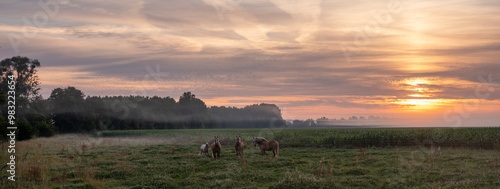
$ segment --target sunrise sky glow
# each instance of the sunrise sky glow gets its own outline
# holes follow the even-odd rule
[[[81,90],[87,95],[125,95],[168,96],[178,99],[182,92],[191,91],[209,105],[241,106],[264,102],[277,104],[282,110],[285,119],[334,118],[375,115],[401,119],[409,125],[430,126],[500,126],[500,0],[472,0],[412,1],[382,0],[370,1],[348,0],[253,0],[125,0],[117,1],[81,0],[41,0],[40,2],[56,2],[48,10],[56,9],[51,16],[36,0],[6,0],[0,2],[0,59],[20,55],[39,60],[42,66],[39,70],[43,98],[47,98],[54,88],[72,86]],[[16,50],[12,42],[22,40]]]

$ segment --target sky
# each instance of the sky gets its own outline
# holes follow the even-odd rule
[[[325,117],[332,119],[353,116],[382,116],[392,118],[400,125],[429,126],[500,126],[500,15],[500,0],[444,0],[440,1],[374,0],[370,1],[350,0],[182,0],[129,0],[111,1],[89,0],[2,0],[0,4],[0,59],[19,55],[40,60],[39,74],[43,98],[48,98],[52,90],[58,87],[74,86],[90,96],[119,95],[169,96],[178,99],[182,92],[191,91],[209,106],[243,106],[258,103],[273,103],[281,107],[284,119],[301,119]]]

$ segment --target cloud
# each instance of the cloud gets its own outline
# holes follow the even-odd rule
[[[21,55],[39,59],[42,63],[41,76],[44,95],[57,86],[77,85],[91,95],[121,94],[126,95],[143,86],[143,80],[150,72],[146,69],[159,67],[164,76],[161,83],[147,89],[147,94],[176,97],[184,91],[189,90],[217,105],[231,104],[258,103],[266,96],[271,97],[268,101],[285,105],[297,111],[302,107],[312,111],[312,104],[324,109],[316,111],[330,111],[329,106],[348,111],[359,111],[363,109],[376,112],[395,111],[404,106],[396,102],[411,99],[436,99],[463,100],[475,95],[476,88],[482,84],[478,77],[492,75],[492,82],[500,82],[498,59],[500,48],[498,19],[500,3],[488,0],[478,1],[402,1],[403,12],[391,15],[391,22],[379,27],[380,33],[366,33],[367,25],[380,22],[380,14],[387,10],[387,1],[305,1],[266,0],[256,1],[181,0],[167,1],[155,0],[108,2],[94,0],[61,2],[58,15],[50,19],[46,25],[33,29],[38,34],[19,46]],[[7,35],[13,33],[23,36],[24,25],[22,18],[31,18],[36,12],[44,10],[34,1],[0,1],[0,57],[5,58],[15,56]],[[347,62],[341,45],[344,43],[356,48]],[[496,87],[486,100],[492,103],[500,99],[500,88]],[[412,85],[404,82],[417,77],[430,83]],[[222,100],[230,97],[238,97],[244,99]],[[358,34],[371,35],[360,39]],[[425,97],[415,97],[423,93]]]

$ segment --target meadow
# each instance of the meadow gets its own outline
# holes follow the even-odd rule
[[[49,138],[39,138],[16,143],[17,165],[17,182],[9,182],[4,167],[0,171],[2,188],[210,188],[399,188],[500,188],[499,144],[500,128],[446,128],[424,129],[420,128],[376,129],[346,129],[235,129],[213,130],[155,130],[109,131],[100,132],[93,135],[60,135]],[[260,150],[251,145],[251,139],[256,136],[279,140],[280,144],[279,158],[271,158],[272,153],[268,152],[264,159],[260,154]],[[213,160],[208,156],[198,155],[200,145],[211,140],[215,136],[220,136],[222,147],[221,160]],[[244,139],[246,146],[241,158],[236,157],[233,145],[237,134]],[[1,155],[1,162],[7,162],[7,155]],[[8,146],[4,143],[0,150],[6,151]]]

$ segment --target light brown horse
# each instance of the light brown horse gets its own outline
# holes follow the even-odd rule
[[[243,156],[242,155],[244,146],[244,142],[241,140],[240,136],[236,136],[236,141],[235,145],[234,145],[237,157]]]
[[[265,157],[265,151],[272,151],[273,153],[273,157],[278,158],[279,150],[279,145],[278,141],[274,140],[268,141],[264,138],[262,137],[255,137],[253,140],[255,146],[259,145],[261,152],[263,157]]]
[[[219,138],[220,137],[216,136],[213,141],[215,142],[212,145],[211,143],[212,153],[212,157],[215,159],[220,159],[221,145],[219,139]]]
[[[204,143],[206,144],[202,144],[200,148],[200,151],[199,155],[202,155],[203,154],[208,156],[208,151],[209,147],[210,147],[208,143]]]

